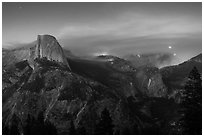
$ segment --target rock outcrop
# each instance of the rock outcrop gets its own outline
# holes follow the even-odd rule
[[[63,50],[57,41],[56,38],[50,35],[38,35],[35,51],[34,59],[37,58],[47,58],[47,60],[60,62],[67,66],[69,68],[70,68],[66,58],[64,54]]]
[[[150,97],[165,97],[167,94],[167,89],[164,83],[163,84],[162,76],[159,72],[159,69],[155,67],[142,67],[137,69],[136,78],[137,84],[139,89],[146,95]]]
[[[2,61],[3,68],[7,68],[10,67],[16,63],[22,61],[26,60],[30,60],[29,52],[29,48],[20,48],[11,50],[3,49],[2,52],[2,57],[3,63]]]
[[[4,67],[11,66],[11,65],[21,61],[27,60],[28,61],[30,66],[34,69],[34,60],[37,58],[45,58],[50,61],[55,61],[59,63],[61,63],[66,66],[71,70],[69,66],[69,64],[62,48],[56,39],[56,38],[50,35],[38,35],[37,40],[23,47],[11,50],[3,50],[3,61],[4,59],[3,65]]]

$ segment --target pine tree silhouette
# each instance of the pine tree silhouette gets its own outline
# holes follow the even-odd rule
[[[3,123],[2,126],[2,135],[9,135],[9,129],[7,125],[6,127]]]
[[[99,122],[96,126],[95,133],[97,135],[111,135],[113,134],[113,130],[112,119],[111,119],[109,111],[105,108],[102,112],[101,114],[101,118]]]
[[[185,89],[182,96],[181,109],[182,117],[180,121],[180,125],[181,125],[183,129],[182,134],[189,134],[193,135],[202,134],[202,83],[201,76],[198,71],[196,67],[194,67],[190,73],[188,79],[188,80],[185,86]]]
[[[29,113],[26,121],[26,124],[24,128],[23,127],[24,131],[24,134],[29,135],[55,135],[57,134],[57,130],[55,126],[50,122],[48,120],[44,122],[44,117],[43,112],[41,112],[38,114],[38,118],[36,120],[33,116],[32,117]]]
[[[80,127],[78,128],[77,129],[77,134],[80,135],[86,135],[87,133],[85,127]]]
[[[50,122],[49,121],[45,121],[44,125],[44,129],[45,129],[47,135],[57,135],[57,130],[55,126]]]
[[[12,117],[11,122],[9,125],[6,125],[2,123],[2,135],[20,135],[19,129],[18,128],[19,120],[17,116],[16,115],[15,113]]]
[[[23,130],[24,130],[24,134],[26,135],[30,135],[31,134],[31,130],[33,122],[33,120],[30,114],[28,114],[26,122],[26,124]]]
[[[16,115],[14,113],[12,122],[9,133],[11,135],[19,135],[20,134],[18,128],[18,119]]]
[[[73,120],[71,120],[70,125],[69,134],[72,135],[76,135],[76,131],[75,126]]]

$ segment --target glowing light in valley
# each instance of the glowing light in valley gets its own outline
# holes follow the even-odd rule
[[[101,52],[97,53],[94,53],[94,56],[103,56],[110,55],[106,52]]]
[[[172,49],[172,46],[167,47],[170,49]]]
[[[136,55],[140,58],[141,57],[140,54]]]

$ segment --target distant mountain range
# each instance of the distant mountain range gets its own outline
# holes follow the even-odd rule
[[[185,80],[193,66],[196,66],[201,73],[202,61],[201,54],[179,65],[166,67],[159,69],[154,66],[140,65],[136,67],[131,61],[110,55],[104,56],[100,56],[93,58],[82,58],[74,56],[70,51],[64,50],[53,36],[47,35],[39,35],[36,42],[27,47],[22,47],[17,49],[9,50],[3,49],[2,59],[3,63],[2,82],[2,108],[3,134],[11,134],[15,132],[17,134],[54,134],[48,131],[56,131],[55,134],[66,134],[70,134],[70,130],[75,128],[77,134],[94,134],[101,118],[101,114],[105,108],[107,109],[112,120],[113,128],[113,134],[169,134],[167,127],[172,126],[171,123],[179,117],[176,112],[178,104],[173,100],[169,98],[171,94],[170,90],[174,90],[182,87]]]

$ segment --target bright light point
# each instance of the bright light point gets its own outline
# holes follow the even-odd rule
[[[140,54],[136,55],[140,58]]]
[[[176,53],[172,54],[175,56],[176,56]]]
[[[109,61],[114,61],[114,59],[112,58],[110,59],[107,60]]]
[[[106,52],[101,52],[99,53],[94,53],[95,56],[105,56],[109,54]]]
[[[103,52],[98,55],[100,55],[105,56],[109,54],[107,52]]]
[[[167,47],[170,49],[173,47],[171,46]]]

